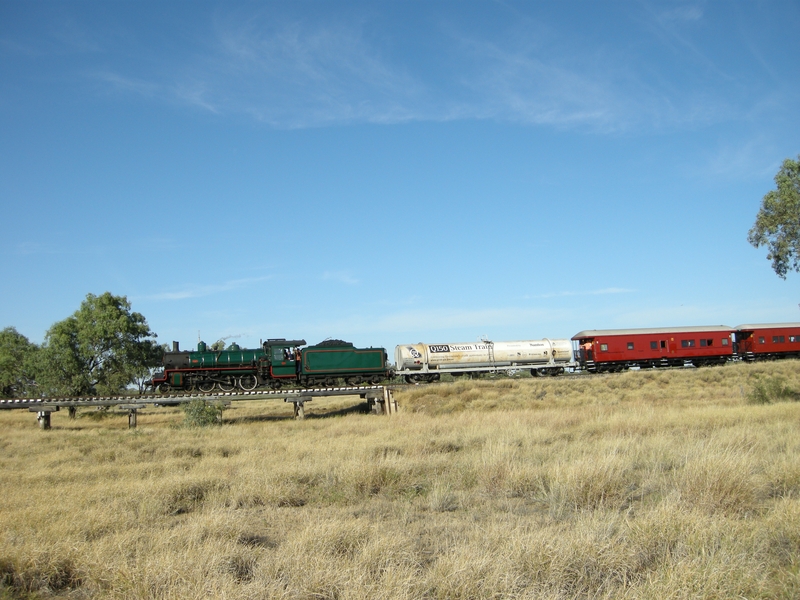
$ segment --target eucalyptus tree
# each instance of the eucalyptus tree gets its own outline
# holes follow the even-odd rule
[[[755,223],[748,233],[748,241],[757,248],[763,245],[768,248],[767,259],[772,260],[772,267],[778,276],[784,279],[789,271],[800,271],[800,154],[798,160],[786,159],[774,179],[778,189],[768,192],[764,197]]]
[[[9,397],[27,395],[34,386],[33,362],[38,346],[30,341],[13,327],[7,327],[0,332],[0,396]]]
[[[116,296],[106,292],[99,296],[88,294],[78,310],[71,316],[52,325],[46,335],[44,344],[37,354],[36,367],[36,379],[41,395],[84,395],[118,393],[141,378],[159,363],[163,350],[159,346],[143,315],[132,311],[126,296]]]

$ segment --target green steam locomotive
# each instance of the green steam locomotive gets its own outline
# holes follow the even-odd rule
[[[306,346],[305,340],[288,340],[280,338],[265,340],[258,349],[242,349],[236,343],[223,350],[210,350],[204,342],[199,342],[196,351],[181,351],[177,342],[173,342],[173,349],[164,353],[163,370],[157,373],[149,383],[152,388],[162,393],[173,391],[199,391],[207,393],[216,390],[227,392],[235,390],[250,391],[263,386],[277,389],[285,385],[297,385],[305,387],[336,386],[343,382],[348,385],[377,384],[394,376],[385,348],[355,348],[352,343],[339,340],[328,340],[314,346]]]

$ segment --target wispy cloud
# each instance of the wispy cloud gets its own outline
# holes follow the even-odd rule
[[[660,12],[660,18],[665,21],[699,21],[703,16],[703,10],[698,6],[687,5]]]
[[[133,75],[120,68],[95,71],[91,76],[119,92],[176,103],[218,115],[242,114],[277,128],[304,128],[346,123],[391,123],[477,119],[492,119],[563,128],[580,128],[603,132],[715,122],[738,115],[727,96],[706,76],[712,71],[720,81],[728,77],[700,51],[693,34],[683,29],[704,19],[702,8],[689,5],[662,12],[650,11],[642,28],[653,30],[653,44],[671,47],[686,67],[673,77],[681,77],[694,66],[698,68],[691,91],[663,73],[653,74],[652,64],[643,63],[626,48],[612,44],[576,47],[563,41],[570,34],[554,27],[548,31],[530,18],[510,25],[503,33],[467,34],[450,25],[428,32],[429,57],[423,62],[380,42],[368,21],[278,17],[233,11],[218,18],[212,27],[212,35],[193,54],[163,58]]]
[[[131,92],[144,97],[153,98],[164,94],[164,87],[157,83],[143,79],[139,79],[108,71],[98,71],[89,73],[89,76],[112,87],[118,91],[125,92]]]
[[[169,301],[203,297],[235,290],[239,290],[270,279],[272,277],[259,277],[255,278],[247,278],[232,280],[220,284],[202,285],[191,285],[181,289],[143,296],[142,299],[158,301]]]
[[[725,144],[715,149],[714,154],[708,156],[705,162],[695,166],[694,170],[696,175],[706,175],[710,174],[721,179],[736,180],[770,177],[780,168],[780,161],[776,161],[775,157],[781,155],[779,149],[764,135],[757,135],[750,140],[736,144]]]
[[[380,333],[402,333],[414,331],[428,331],[433,332],[460,329],[474,330],[477,334],[486,333],[493,328],[505,326],[515,326],[522,327],[551,320],[557,316],[561,317],[561,311],[546,310],[521,307],[509,307],[474,309],[466,309],[454,307],[446,307],[403,311],[369,316],[357,315],[339,319],[327,320],[323,323],[307,323],[305,331],[310,331],[309,335],[328,336],[343,332],[353,335]]]
[[[347,271],[326,271],[321,278],[326,281],[332,281],[352,285],[360,284],[360,280]]]
[[[595,290],[581,291],[567,291],[548,293],[529,296],[525,296],[526,299],[536,299],[555,298],[581,296],[592,296],[614,294],[621,294],[634,293],[638,290],[612,287]]]

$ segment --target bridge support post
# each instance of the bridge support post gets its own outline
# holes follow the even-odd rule
[[[42,411],[37,413],[37,420],[41,429],[46,430],[51,429],[51,420],[49,411]]]
[[[294,418],[299,420],[300,419],[304,419],[305,415],[304,408],[304,401],[293,401],[294,411]]]
[[[313,396],[303,395],[290,398],[285,398],[284,401],[287,402],[291,401],[293,403],[294,411],[294,418],[299,420],[305,418],[304,404],[313,400]]]
[[[77,411],[77,407],[73,406],[69,406],[68,409],[68,415],[70,419],[75,419],[76,417]]]
[[[58,411],[58,407],[35,407],[28,408],[29,412],[37,412],[37,421],[41,430],[47,430],[51,429],[51,418],[50,416],[52,412]]]
[[[397,405],[391,391],[388,387],[383,387],[382,391],[377,394],[373,394],[365,395],[373,413],[379,415],[391,415],[397,413]]]
[[[145,404],[125,404],[118,406],[122,409],[128,411],[128,427],[132,429],[137,427],[138,410],[145,408]]]
[[[389,415],[395,414],[397,411],[397,405],[395,399],[394,399],[390,389],[388,387],[384,387],[384,399],[385,413]]]

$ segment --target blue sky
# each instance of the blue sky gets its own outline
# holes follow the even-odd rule
[[[796,2],[320,2],[0,2],[0,200],[2,208],[0,327],[11,326],[38,343],[51,324],[73,313],[87,293],[126,295],[163,342],[179,340],[183,347],[224,337],[250,347],[269,337],[304,338],[311,344],[333,336],[367,347],[424,341],[431,343],[570,337],[582,329],[800,321],[797,273],[782,281],[772,272],[764,250],[750,247],[746,235],[782,161],[800,154],[800,5]]]

